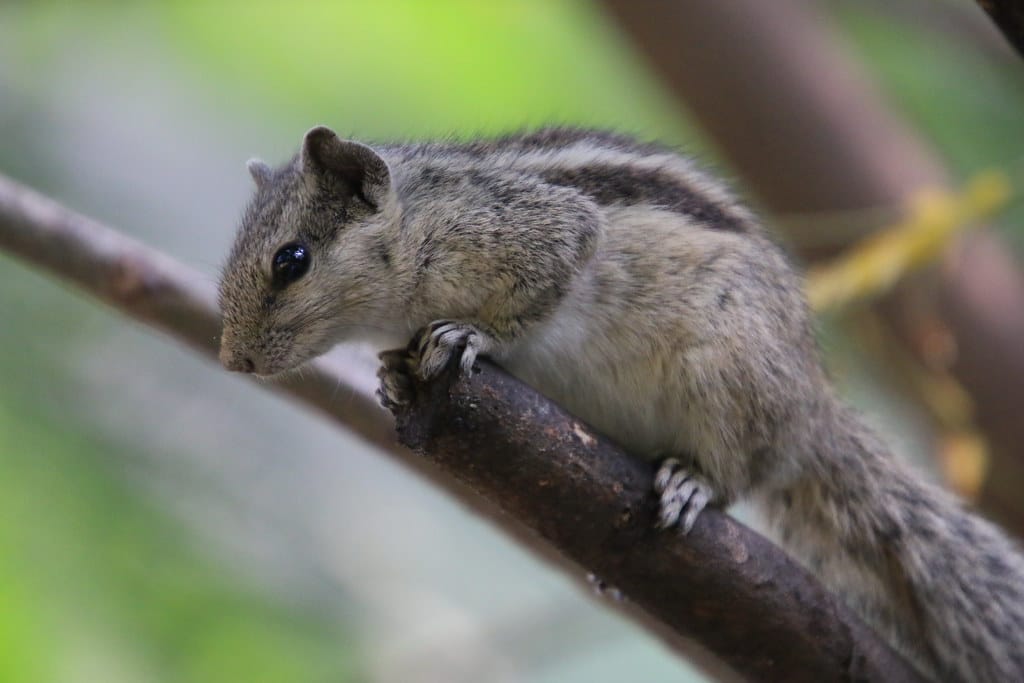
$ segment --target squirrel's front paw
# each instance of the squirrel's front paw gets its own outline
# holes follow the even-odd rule
[[[377,373],[380,384],[376,394],[382,406],[390,410],[410,403],[414,393],[413,373],[415,368],[415,357],[406,349],[384,351],[378,354],[381,365]]]
[[[485,353],[491,346],[490,337],[471,324],[450,320],[439,320],[428,325],[417,333],[410,345],[410,349],[415,349],[418,356],[417,375],[424,381],[430,380],[440,374],[448,364],[453,354],[461,352],[460,367],[463,372],[469,372],[479,353]]]
[[[713,488],[702,476],[682,466],[678,460],[670,458],[663,461],[655,477],[654,487],[660,498],[659,512],[657,526],[664,529],[672,526],[678,523],[684,535],[691,530],[699,514],[715,497]]]

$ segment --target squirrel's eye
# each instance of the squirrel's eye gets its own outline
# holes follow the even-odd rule
[[[311,258],[308,248],[300,243],[290,243],[280,248],[274,256],[272,263],[272,283],[275,288],[282,288],[301,278],[309,269]]]

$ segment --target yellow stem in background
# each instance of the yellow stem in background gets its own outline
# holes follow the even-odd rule
[[[959,234],[1004,208],[1014,194],[1008,176],[1001,171],[986,171],[972,178],[960,192],[930,190],[922,192],[911,200],[906,218],[892,227],[867,238],[830,263],[812,268],[807,277],[807,295],[815,312],[834,311],[850,304],[883,294],[908,273],[930,263],[941,256]],[[941,427],[938,445],[939,464],[944,478],[958,493],[969,499],[976,497],[984,482],[988,467],[988,448],[985,438],[974,426],[972,401],[966,391],[943,369],[926,367],[920,360],[908,356],[904,367],[911,372],[913,389]]]
[[[906,273],[924,266],[940,256],[958,234],[1005,207],[1013,194],[1008,175],[1000,171],[985,171],[972,178],[961,192],[931,190],[923,191],[911,200],[907,217],[892,227],[867,238],[833,261],[810,269],[807,279],[807,294],[812,307],[819,312],[838,309],[851,303],[880,295],[897,283]]]

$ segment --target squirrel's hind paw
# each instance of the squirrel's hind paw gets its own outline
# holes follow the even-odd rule
[[[450,320],[439,320],[428,325],[416,334],[410,346],[418,356],[417,373],[420,378],[425,381],[431,380],[440,374],[448,364],[453,354],[461,352],[460,369],[464,372],[469,372],[479,354],[484,353],[491,347],[490,337],[471,324]]]
[[[654,487],[660,498],[657,527],[664,529],[678,524],[684,534],[691,530],[698,516],[709,503],[714,500],[714,489],[703,477],[689,469],[682,466],[678,460],[670,458],[663,461],[655,477]]]

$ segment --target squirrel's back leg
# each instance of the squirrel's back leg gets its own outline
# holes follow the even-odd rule
[[[662,460],[654,480],[654,488],[659,497],[659,510],[657,524],[659,528],[668,528],[678,524],[684,535],[691,530],[698,517],[708,504],[720,502],[712,484],[692,466],[686,466],[677,458],[667,458]]]

